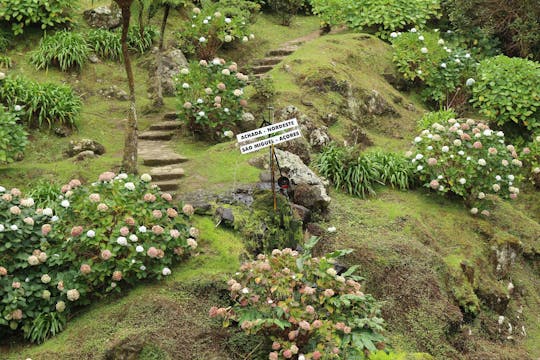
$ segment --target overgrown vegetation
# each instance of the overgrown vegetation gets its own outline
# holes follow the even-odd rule
[[[28,142],[27,135],[22,126],[18,122],[17,111],[13,112],[8,111],[0,104],[0,163],[10,163],[16,160],[18,156],[22,154]]]
[[[79,33],[68,31],[59,31],[51,35],[45,35],[40,42],[38,49],[31,55],[30,61],[38,70],[46,68],[50,66],[57,66],[63,71],[67,71],[76,68],[80,70],[87,61],[89,53],[89,47],[83,35]]]
[[[77,4],[77,1],[69,0],[0,0],[0,21],[11,25],[11,31],[16,35],[22,34],[27,26],[38,25],[43,29],[57,26],[63,24],[69,23],[71,20],[69,13]]]

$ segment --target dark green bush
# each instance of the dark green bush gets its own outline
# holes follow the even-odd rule
[[[324,149],[316,161],[316,165],[321,175],[331,181],[336,189],[340,189],[352,195],[364,198],[370,195],[375,195],[375,187],[377,184],[384,185],[388,185],[394,188],[405,189],[409,188],[414,182],[413,171],[409,161],[403,156],[399,154],[393,153],[371,152],[359,154],[356,149],[341,147],[333,144]]]
[[[80,97],[73,92],[72,88],[67,85],[60,85],[52,83],[40,83],[21,77],[9,77],[5,79],[0,87],[0,102],[11,108],[17,105],[23,106],[20,117],[23,122],[31,127],[41,127],[46,125],[50,128],[54,125],[63,125],[71,127],[76,127],[76,122],[81,111],[82,103]]]
[[[266,0],[269,6],[280,18],[282,25],[288,26],[291,24],[292,20],[302,7],[305,1],[301,0]]]
[[[496,38],[500,41],[504,53],[510,56],[532,57],[536,59],[540,59],[540,14],[540,8],[538,0],[522,0],[518,1],[498,0],[443,0],[443,9],[456,31],[468,37],[472,34],[483,33]]]
[[[103,29],[95,29],[88,32],[86,36],[87,42],[90,49],[98,56],[103,59],[107,59],[115,61],[121,59],[122,57],[121,38],[120,33],[107,30]]]
[[[10,163],[15,161],[16,157],[23,152],[27,144],[27,134],[18,122],[18,117],[16,112],[12,112],[6,111],[2,105],[0,105],[0,163]]]
[[[473,97],[472,101],[482,114],[494,121],[500,126],[513,123],[523,126],[530,130],[538,129],[540,125],[540,63],[519,58],[510,58],[502,55],[483,60],[478,67],[478,76],[472,89]]]
[[[60,31],[50,36],[46,35],[40,42],[39,48],[31,55],[30,61],[38,69],[43,69],[49,66],[58,66],[63,72],[73,68],[77,68],[81,69],[88,59],[89,51],[88,45],[82,34],[68,31]]]
[[[77,0],[0,0],[0,23],[4,22],[11,25],[11,29],[14,34],[22,34],[25,27],[35,24],[39,25],[44,29],[66,23],[71,21],[68,12],[77,4]]]

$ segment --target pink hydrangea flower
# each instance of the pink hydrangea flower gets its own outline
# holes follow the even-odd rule
[[[72,179],[68,184],[71,188],[72,189],[73,189],[77,187],[81,186],[81,181],[77,179]]]
[[[90,265],[86,264],[82,264],[80,268],[81,273],[85,275],[90,274],[92,270]]]
[[[329,297],[335,296],[334,295],[335,293],[333,289],[326,289],[324,292],[324,296]]]
[[[14,197],[18,197],[22,195],[22,192],[17,188],[12,188],[10,191],[11,195],[16,196]]]
[[[154,225],[152,228],[152,232],[157,235],[159,235],[163,234],[164,230],[161,226],[157,225]]]
[[[188,216],[192,216],[193,215],[195,211],[192,205],[191,204],[187,204],[183,206],[182,210],[184,214]]]
[[[154,202],[156,200],[156,196],[150,193],[146,193],[143,198],[144,201],[147,202]]]
[[[477,141],[473,143],[473,147],[476,149],[481,149],[483,146],[481,142],[479,141]]]
[[[438,189],[440,184],[439,184],[438,180],[432,180],[429,185],[431,188],[435,190]]]
[[[123,276],[121,271],[114,271],[112,276],[112,280],[117,282],[122,280]]]
[[[314,322],[313,320],[312,327],[315,328],[320,328],[323,324],[321,320],[315,320]]]
[[[429,158],[427,161],[428,165],[431,166],[435,166],[437,163],[437,159],[433,158]]]
[[[101,252],[101,258],[106,261],[107,260],[109,260],[112,256],[112,255],[111,251],[106,249]]]
[[[9,210],[11,214],[16,215],[20,215],[21,211],[19,207],[17,206],[13,206],[9,208],[11,209]]]
[[[180,232],[176,229],[172,229],[171,231],[170,229],[170,236],[176,239],[177,238],[180,236]]]
[[[298,325],[299,325],[300,328],[306,331],[309,331],[311,328],[310,323],[304,320],[302,321],[300,321]]]
[[[71,236],[76,237],[82,234],[83,230],[83,227],[81,226],[76,226],[71,229]]]
[[[292,358],[293,354],[291,350],[289,349],[288,349],[283,352],[283,356],[288,359],[291,358]]]
[[[217,86],[218,89],[224,91],[226,89],[226,85],[223,83],[219,83]]]
[[[318,351],[314,351],[312,355],[312,359],[315,360],[320,360],[322,356],[322,354],[317,350]]]
[[[112,172],[105,172],[101,174],[100,173],[98,180],[102,182],[107,182],[113,180],[116,175]]]
[[[135,221],[133,217],[128,217],[125,219],[125,223],[130,226],[134,226],[135,225]]]
[[[488,153],[491,155],[496,155],[498,152],[496,148],[492,147],[491,147],[488,149]]]
[[[12,282],[12,288],[17,289],[21,288],[21,283],[16,281],[17,282]]]
[[[166,211],[168,217],[173,218],[174,218],[178,216],[178,212],[174,209],[172,208],[168,208]]]
[[[17,321],[22,319],[23,315],[23,313],[21,309],[15,309],[11,314],[12,319]]]
[[[0,266],[0,276],[6,276],[8,273],[7,269],[4,267]]]
[[[93,202],[100,202],[101,199],[99,194],[95,193],[93,193],[89,195],[89,200]]]
[[[278,353],[274,351],[274,352],[269,353],[269,360],[277,360],[279,359],[279,355]]]
[[[120,230],[120,234],[125,237],[126,236],[129,234],[129,230],[128,228],[124,226],[124,228],[123,226]]]
[[[158,255],[158,250],[154,247],[150,247],[147,251],[147,255],[152,258],[156,258]]]
[[[103,212],[104,212],[108,210],[108,206],[106,205],[107,204],[101,203],[97,206],[97,210]]]
[[[154,218],[158,218],[158,219],[162,217],[162,215],[163,215],[161,211],[156,209],[157,210],[153,210],[152,213],[152,214]]]
[[[169,202],[172,201],[172,197],[171,194],[167,193],[163,193],[161,196],[161,198]]]

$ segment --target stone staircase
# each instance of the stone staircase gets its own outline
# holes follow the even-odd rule
[[[163,121],[152,124],[148,130],[139,134],[138,139],[138,147],[139,157],[144,165],[151,168],[150,173],[152,177],[152,183],[158,186],[163,191],[175,192],[179,186],[179,181],[185,174],[181,164],[189,160],[187,158],[174,152],[171,147],[170,141],[181,127],[178,121],[175,113],[169,113],[164,116]]]
[[[286,57],[294,53],[304,42],[300,40],[294,40],[281,45],[279,48],[272,50],[267,53],[265,58],[254,61],[249,69],[248,73],[252,73],[255,78],[259,78],[263,77],[277,65],[283,61]]]

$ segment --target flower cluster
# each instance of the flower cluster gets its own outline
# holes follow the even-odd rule
[[[202,8],[195,7],[192,12],[191,21],[186,22],[185,27],[178,33],[183,43],[183,47],[184,51],[196,54],[198,58],[209,60],[215,57],[218,50],[226,43],[231,43],[237,41],[248,42],[256,37],[248,31],[248,19],[240,15],[229,17],[222,14],[219,10],[219,4],[211,2],[204,2]]]
[[[248,76],[238,71],[237,63],[227,63],[224,59],[216,58],[209,62],[203,60],[191,63],[188,68],[183,68],[176,78],[178,98],[181,106],[180,111],[184,120],[192,132],[214,140],[218,140],[234,128],[242,118],[243,109],[248,103],[243,97],[246,84],[248,80]]]
[[[488,194],[492,194],[515,199],[519,193],[518,183],[520,178],[522,163],[514,146],[505,144],[505,134],[501,131],[493,131],[487,124],[471,119],[457,119],[452,118],[443,124],[435,123],[428,129],[423,130],[419,136],[414,139],[414,148],[407,155],[416,167],[416,173],[425,186],[430,188],[441,194],[451,192],[464,198],[467,204],[471,206],[471,211],[474,215],[481,210],[484,215],[490,215],[486,209],[485,200]]]
[[[393,60],[401,74],[408,80],[422,82],[426,87],[422,95],[427,99],[436,102],[447,107],[459,105],[465,102],[470,95],[469,87],[473,85],[475,81],[473,77],[477,64],[470,52],[452,44],[449,40],[445,40],[438,31],[418,31],[413,27],[408,33],[393,32],[391,35],[394,52]]]
[[[244,331],[250,334],[260,333],[268,334],[272,350],[269,354],[269,359],[324,359],[359,358],[364,355],[367,347],[381,349],[385,347],[383,338],[379,333],[382,329],[383,320],[379,317],[379,305],[370,295],[364,294],[358,277],[351,275],[354,269],[340,275],[334,268],[335,256],[316,258],[287,248],[283,250],[274,250],[270,256],[259,255],[255,261],[244,263],[235,277],[227,281],[234,305],[230,308],[211,307],[209,316],[235,320]]]
[[[150,278],[160,279],[171,274],[170,266],[182,259],[197,247],[198,230],[189,226],[187,220],[193,213],[187,205],[180,211],[175,208],[170,193],[161,193],[150,185],[151,176],[144,174],[141,178],[109,172],[100,175],[99,180],[90,186],[84,186],[76,178],[63,186],[56,206],[49,208],[37,208],[33,199],[24,197],[18,189],[7,190],[0,186],[0,300],[0,334],[21,328],[27,336],[34,331],[35,319],[51,312],[64,321],[73,307],[87,304],[93,299],[104,295],[110,291],[120,291],[122,283],[132,284],[141,279]]]

